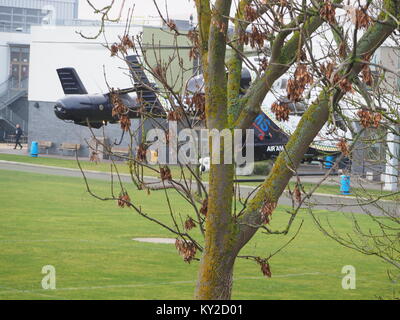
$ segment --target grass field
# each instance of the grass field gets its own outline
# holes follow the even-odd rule
[[[177,253],[174,245],[168,244],[141,243],[130,240],[135,237],[172,237],[168,232],[145,220],[126,208],[121,210],[114,202],[102,202],[90,197],[85,190],[82,179],[61,177],[0,170],[0,299],[192,299],[194,290],[198,263],[185,264]],[[304,219],[303,227],[295,241],[271,260],[272,278],[263,277],[257,264],[239,259],[235,265],[233,299],[374,299],[378,296],[390,296],[393,288],[386,276],[387,266],[375,257],[368,257],[342,247],[321,234],[310,217],[303,212],[296,222],[292,234],[300,223],[300,219]],[[152,192],[150,196],[145,192],[131,191],[130,196],[135,202],[140,203],[145,211],[164,221],[169,221],[164,200],[163,192]],[[259,233],[241,253],[265,256],[282,245],[290,236],[267,236]],[[341,270],[344,265],[353,265],[357,271],[357,290],[343,290],[341,286],[342,275]],[[57,290],[45,290],[41,288],[42,268],[45,264],[56,267]],[[319,212],[318,214],[329,218],[342,233],[351,232],[351,224],[346,217],[338,213]],[[189,213],[188,206],[171,191],[173,207],[185,217]],[[273,215],[272,227],[283,226],[287,218],[284,208],[278,208]],[[101,195],[106,195],[110,192],[107,183],[100,181],[91,181],[94,189]],[[366,216],[360,216],[362,223],[367,226],[370,222]]]
[[[64,159],[50,158],[43,156],[37,158],[33,158],[25,155],[0,154],[0,160],[19,162],[42,165],[68,168],[79,169],[77,162],[74,158],[68,159]],[[106,172],[110,172],[110,162],[101,162],[97,164],[86,160],[79,160],[83,170],[89,170]],[[373,197],[383,197],[387,200],[400,200],[400,193],[394,194],[390,192],[377,190],[368,190],[368,194]],[[324,184],[319,186],[316,192],[326,194],[340,194],[339,185],[328,185]],[[129,167],[122,161],[115,162],[119,173],[125,174],[129,174]],[[172,175],[175,179],[180,177],[180,168],[176,166],[170,166]],[[355,196],[365,196],[365,190],[360,188],[354,187],[356,188],[352,188],[352,194]],[[158,173],[148,168],[144,168],[144,176],[158,176]],[[315,184],[304,182],[302,184],[305,190],[309,191],[314,188]],[[203,182],[208,180],[208,172],[202,175]],[[248,183],[243,184],[255,186],[259,185],[259,183]],[[189,169],[185,171],[186,177],[190,177]],[[290,186],[294,189],[295,183],[294,182],[290,182]],[[248,177],[251,178],[263,178],[259,176]]]

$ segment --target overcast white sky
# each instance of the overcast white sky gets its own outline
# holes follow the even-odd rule
[[[167,3],[169,15],[171,19],[179,19],[188,20],[192,13],[196,20],[194,5],[194,0],[156,0],[159,7],[165,12],[165,7]],[[147,18],[158,17],[158,13],[152,0],[125,0],[124,10],[125,16],[129,8],[134,7],[134,16],[141,18]],[[86,0],[79,0],[79,19],[99,19],[100,16],[93,13],[93,9],[89,6]],[[114,8],[112,12],[113,13],[112,18],[118,17],[120,11],[124,0],[115,0]],[[113,0],[90,0],[96,7],[101,8],[110,4]]]

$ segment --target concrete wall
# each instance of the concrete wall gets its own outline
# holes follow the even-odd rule
[[[72,143],[77,143],[81,144],[82,148],[79,153],[80,156],[85,157],[89,155],[89,150],[87,143],[92,137],[90,130],[86,127],[64,122],[57,118],[54,113],[54,103],[50,102],[32,101],[29,104],[29,119],[28,142],[30,147],[31,142],[34,141],[44,140],[53,142],[53,147],[49,150],[49,154],[61,154],[62,152],[58,149],[60,144],[65,142]],[[97,137],[104,137],[113,142],[120,139],[122,132],[119,124],[110,124],[100,129],[92,129]],[[129,135],[125,134],[121,147],[126,147],[129,143]],[[139,124],[139,120],[132,120],[132,128],[136,129]],[[72,153],[64,152],[65,156]]]

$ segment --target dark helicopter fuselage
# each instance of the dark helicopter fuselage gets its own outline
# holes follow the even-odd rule
[[[56,69],[65,95],[66,96],[56,102],[54,112],[59,119],[73,122],[79,125],[100,128],[107,123],[115,123],[120,120],[117,116],[113,116],[113,106],[111,96],[115,94],[129,110],[126,115],[131,119],[140,118],[143,112],[157,118],[167,118],[165,109],[160,101],[158,90],[155,84],[150,82],[136,56],[127,56],[127,61],[134,83],[132,88],[120,90],[114,90],[107,94],[88,94],[78,74],[74,68],[66,68]],[[253,147],[256,161],[274,158],[279,155],[290,138],[290,134],[281,129],[268,115],[261,111],[256,117],[251,126],[254,131],[255,137]],[[204,93],[204,80],[200,74],[187,83],[187,91],[193,93]],[[319,156],[338,154],[339,151],[324,151],[310,146],[303,158],[311,160]],[[242,93],[250,86],[251,78],[249,70],[243,69],[242,73],[241,85]]]
[[[78,122],[89,118],[91,122],[113,121],[113,117],[111,116],[112,110],[112,106],[107,95],[70,95],[63,98],[57,101],[55,107],[55,113],[57,117],[63,120],[70,120]]]
[[[113,106],[110,100],[110,94],[94,94],[92,95],[68,95],[57,101],[54,110],[57,117],[62,120],[72,121],[76,124],[87,126],[89,121],[91,127],[95,128],[100,127],[106,122],[114,123],[118,121],[118,117],[112,115]],[[129,94],[125,94],[118,96],[127,107],[134,109],[137,103],[136,98],[131,97]]]
[[[136,56],[128,56],[127,62],[134,79],[136,79],[134,86],[131,88],[119,90],[111,90],[111,92],[106,94],[89,94],[75,69],[69,67],[57,69],[57,73],[65,95],[66,96],[56,102],[54,109],[56,115],[60,120],[73,121],[75,124],[97,128],[109,122],[114,123],[119,121],[118,117],[112,115],[113,105],[111,100],[112,94],[116,94],[121,101],[129,110],[127,114],[128,118],[140,118],[139,110],[144,106],[145,111],[150,112],[155,115],[165,114],[153,89],[153,84],[148,81]],[[138,94],[140,95],[141,105],[138,102]],[[144,84],[138,81],[139,78]]]

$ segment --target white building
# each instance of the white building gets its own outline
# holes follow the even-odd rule
[[[14,130],[15,123],[20,123],[26,136],[28,123],[28,110],[27,93],[30,69],[30,52],[31,38],[30,31],[32,26],[43,25],[50,25],[70,23],[69,21],[75,21],[78,17],[78,0],[0,0],[0,141],[6,139]]]
[[[30,57],[31,61],[31,66],[29,82],[29,129],[28,133],[29,141],[51,141],[53,145],[49,153],[59,153],[59,145],[63,143],[73,143],[81,145],[80,155],[88,155],[87,141],[91,140],[91,134],[89,128],[60,120],[55,115],[54,110],[55,102],[65,96],[57,74],[56,69],[66,67],[75,68],[89,94],[104,94],[109,92],[107,83],[114,88],[129,88],[133,86],[128,68],[124,61],[116,57],[111,57],[110,53],[105,47],[107,42],[112,43],[118,41],[118,37],[124,34],[125,25],[107,26],[104,36],[94,39],[85,39],[75,31],[79,31],[88,37],[98,34],[99,27],[56,26],[52,28],[32,27],[32,36]],[[119,124],[109,124],[102,129],[94,130],[97,136],[102,137],[104,132],[107,139],[112,142],[120,139],[122,132]],[[143,27],[132,27],[129,34],[133,36],[143,31]],[[125,140],[122,145],[127,144],[129,138],[125,136]]]

